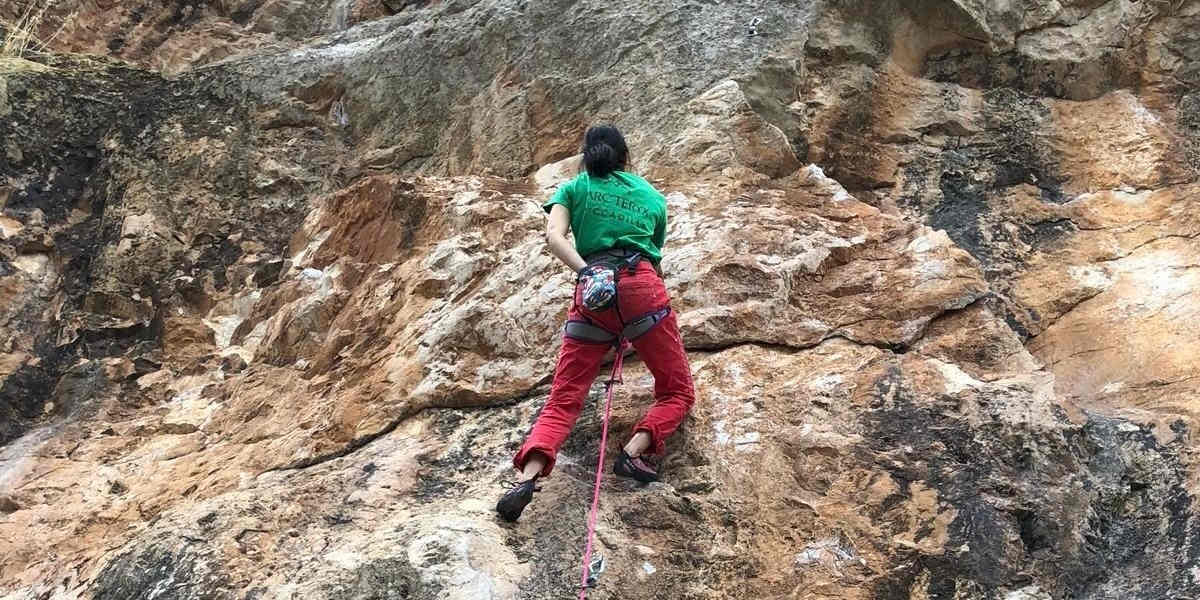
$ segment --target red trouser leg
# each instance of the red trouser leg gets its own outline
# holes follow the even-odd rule
[[[512,462],[517,469],[523,469],[532,451],[542,453],[549,459],[541,474],[545,476],[551,472],[558,451],[574,424],[582,408],[582,403],[599,370],[602,360],[610,346],[564,338],[549,397],[524,444]],[[655,455],[663,452],[665,439],[671,435],[686,416],[695,399],[690,368],[673,312],[662,321],[631,343],[655,378],[655,402],[634,431],[647,431],[652,438],[651,450]],[[650,263],[643,261],[634,272],[623,272],[618,279],[618,307],[599,312],[592,312],[578,305],[574,306],[568,318],[572,320],[587,320],[611,332],[620,332],[624,324],[622,319],[631,322],[639,317],[669,306],[669,299],[664,285]]]
[[[655,378],[655,402],[641,421],[635,426],[634,431],[646,431],[651,437],[650,453],[663,454],[664,440],[672,434],[686,416],[694,401],[694,390],[689,363],[678,328],[675,314],[671,312],[667,317],[641,336],[631,341],[638,354]],[[642,262],[634,274],[627,275],[619,281],[618,299],[621,316],[629,323],[640,317],[669,306],[669,296],[661,279],[648,262]]]
[[[652,439],[650,449],[652,454],[662,454],[664,450],[664,440],[676,430],[694,403],[694,389],[689,364],[678,329],[675,315],[672,311],[667,317],[648,332],[632,342],[641,358],[655,378],[654,398],[655,402],[633,431],[647,431]]]
[[[549,397],[539,414],[524,444],[512,461],[517,470],[523,469],[532,451],[545,455],[547,462],[540,475],[545,476],[549,475],[556,461],[557,453],[571,430],[582,408],[584,400],[596,376],[609,345],[584,342],[564,337]]]

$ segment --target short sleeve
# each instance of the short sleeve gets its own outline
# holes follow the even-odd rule
[[[666,234],[666,210],[664,209],[657,219],[654,233],[652,239],[653,245],[661,251],[664,247]]]
[[[572,207],[571,200],[570,189],[574,187],[574,180],[570,180],[560,185],[550,199],[544,203],[542,207],[545,212],[549,213],[553,205],[558,204],[564,206],[570,212]]]

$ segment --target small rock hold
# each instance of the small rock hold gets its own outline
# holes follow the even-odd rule
[[[107,380],[115,382],[122,381],[135,373],[135,366],[133,362],[126,358],[110,358],[103,360],[103,371]]]
[[[4,513],[7,514],[12,513],[20,509],[20,506],[12,499],[6,496],[0,496],[0,513]]]
[[[259,263],[254,272],[252,280],[257,287],[267,287],[277,282],[285,264],[282,258]]]
[[[1051,596],[1036,586],[1029,586],[1010,592],[1004,596],[1004,600],[1050,600]]]
[[[330,525],[338,525],[351,523],[354,522],[352,518],[341,513],[336,513],[329,515],[324,515],[325,522]]]
[[[243,371],[247,366],[246,362],[239,354],[230,354],[223,357],[221,363],[221,369],[227,373],[237,373]]]

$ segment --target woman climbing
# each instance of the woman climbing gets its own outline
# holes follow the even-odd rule
[[[629,154],[623,135],[613,126],[594,126],[585,135],[581,173],[560,187],[543,207],[548,213],[547,242],[551,252],[579,275],[550,394],[523,446],[512,460],[518,474],[518,484],[501,498],[496,508],[502,519],[515,521],[532,498],[536,479],[551,474],[558,452],[574,424],[607,350],[622,337],[629,340],[655,378],[654,403],[637,426],[612,467],[615,474],[642,482],[656,481],[659,475],[644,454],[662,455],[665,439],[674,432],[695,401],[690,368],[659,268],[666,230],[666,199],[644,179],[625,170]],[[568,230],[574,232],[575,246],[566,238]]]

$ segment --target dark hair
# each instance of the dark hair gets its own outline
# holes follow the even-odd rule
[[[591,176],[604,177],[617,170],[624,170],[627,164],[628,156],[628,150],[625,140],[617,128],[611,125],[601,125],[591,127],[587,130],[584,141],[582,165]]]

